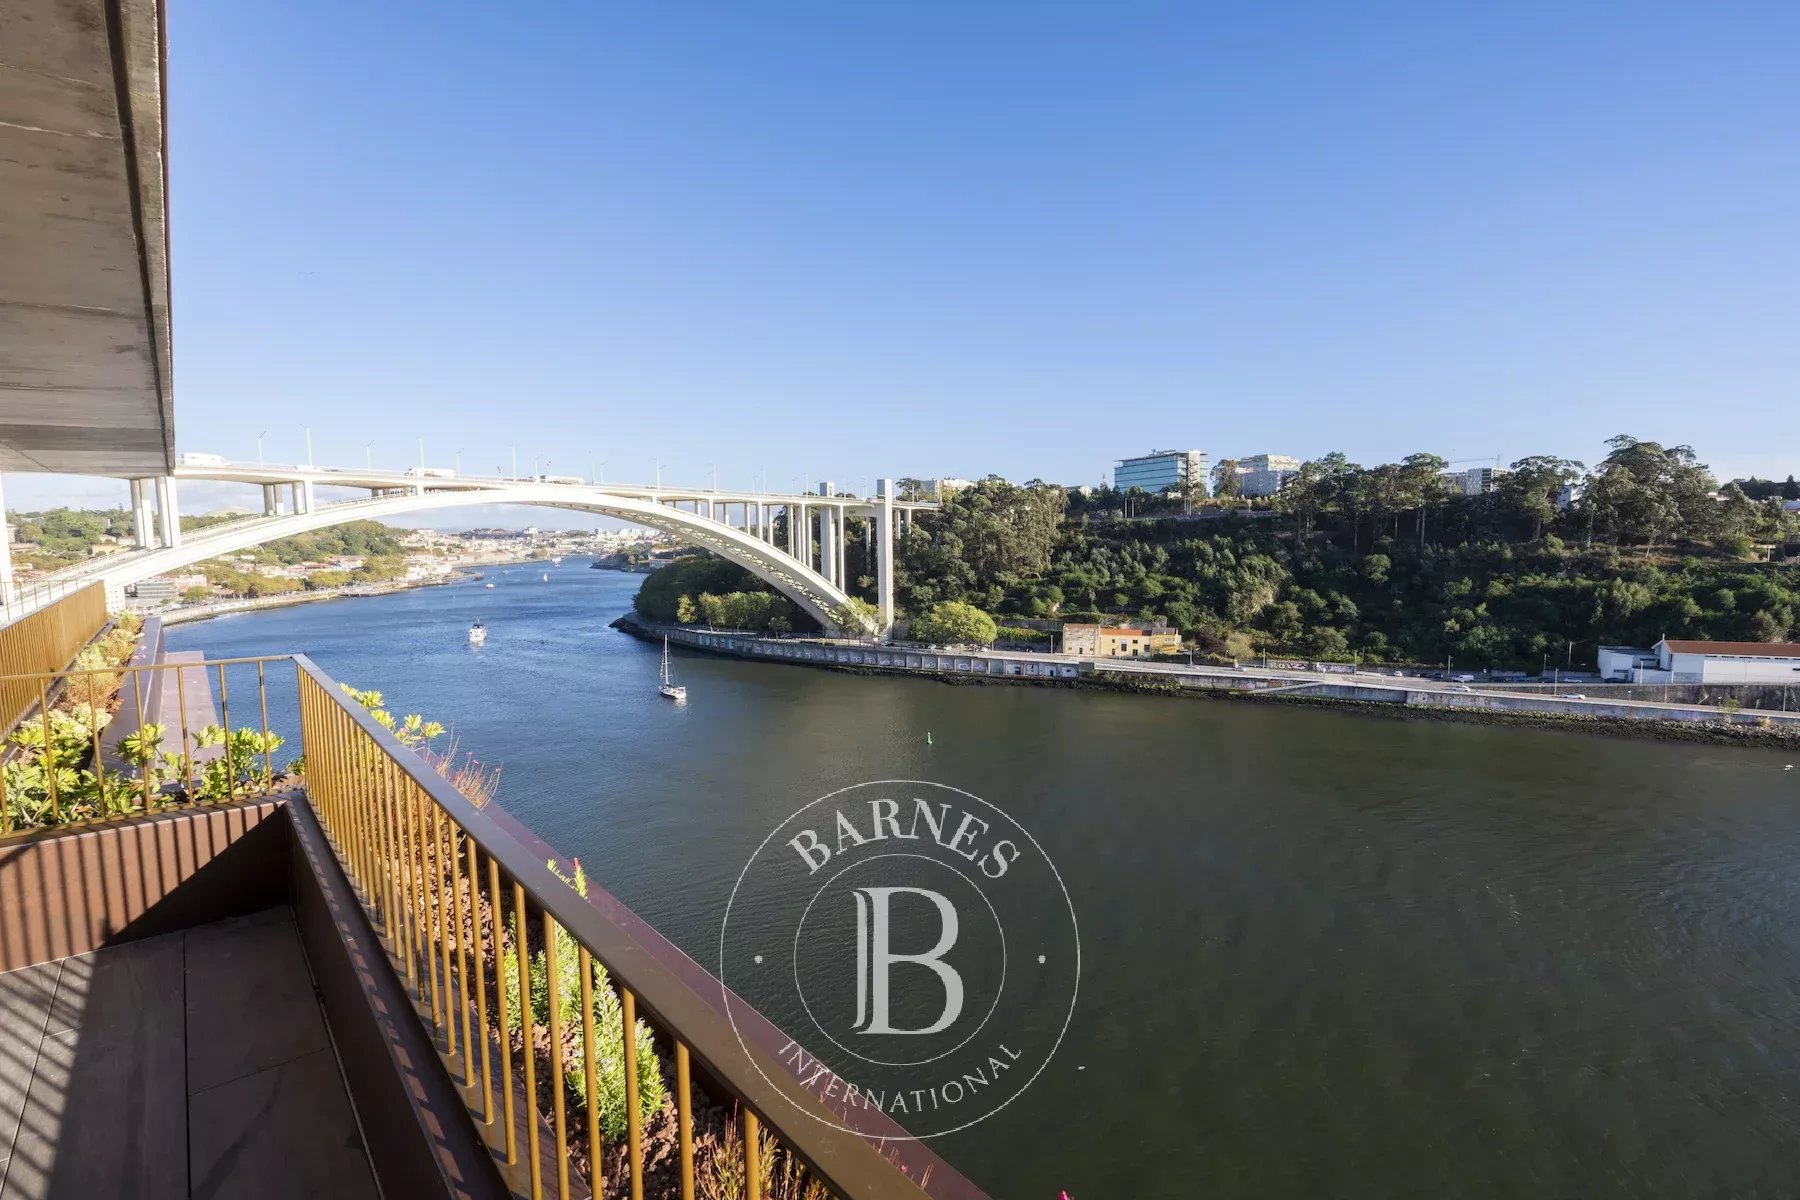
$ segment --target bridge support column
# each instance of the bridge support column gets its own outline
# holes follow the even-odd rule
[[[834,519],[835,505],[819,505],[817,518],[818,540],[818,558],[815,569],[829,582],[836,585],[840,582],[833,577],[837,556]],[[832,497],[835,493],[835,485],[829,482],[822,482],[817,485],[817,492],[822,497]]]
[[[299,494],[301,502],[300,511],[310,514],[315,510],[314,482],[310,479],[301,481],[299,488]]]
[[[158,525],[158,530],[162,546],[166,549],[178,547],[180,543],[180,530],[176,483],[175,479],[166,476],[155,479]]]
[[[835,570],[837,587],[848,592],[846,567],[848,530],[847,521],[847,513],[844,507],[840,506],[835,510],[837,525],[837,535],[834,539],[836,550]]]
[[[892,480],[880,478],[877,482],[877,493],[880,503],[880,511],[877,520],[879,527],[877,534],[877,582],[879,619],[884,640],[888,639],[895,617],[893,566],[893,527],[894,513]]]
[[[819,512],[819,573],[834,585],[838,582],[833,576],[836,559],[835,534],[834,520],[831,507],[822,507]]]
[[[150,490],[146,479],[132,479],[130,483],[134,544],[136,549],[145,549],[154,545],[155,535],[151,513]]]

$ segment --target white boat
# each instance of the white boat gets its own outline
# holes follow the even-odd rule
[[[664,641],[659,690],[660,695],[678,702],[685,702],[687,693],[685,686],[675,684],[671,677],[668,639],[665,636]]]
[[[542,580],[546,582],[550,581],[549,580],[549,576],[547,572],[542,575]]]
[[[549,560],[553,566],[560,566],[563,560],[562,556],[552,556]]]
[[[493,590],[496,585],[491,582],[484,584],[486,590]]]
[[[479,645],[485,642],[487,635],[487,631],[484,623],[476,622],[469,627],[468,636],[469,643],[473,645]]]

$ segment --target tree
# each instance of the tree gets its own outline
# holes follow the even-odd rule
[[[919,640],[935,643],[989,645],[997,638],[997,624],[990,615],[973,605],[958,601],[945,601],[934,605],[926,614],[915,619],[912,626],[913,636]]]
[[[896,544],[896,589],[909,611],[922,611],[936,601],[983,593],[996,586],[1003,589],[1048,570],[1068,493],[1062,488],[1040,483],[1021,486],[991,477],[945,496],[939,509],[919,513],[913,532]]]
[[[210,598],[212,594],[209,587],[197,585],[185,589],[181,594],[182,602],[191,604],[204,602]]]
[[[1621,434],[1606,442],[1612,451],[1591,476],[1581,504],[1591,540],[1596,532],[1618,543],[1652,545],[1659,537],[1707,539],[1718,534],[1722,520],[1719,504],[1711,498],[1716,483],[1689,446],[1666,447]]]
[[[833,620],[842,635],[854,637],[868,636],[880,632],[879,609],[875,605],[856,597],[850,597],[833,612]]]
[[[1499,490],[1504,502],[1521,516],[1533,523],[1533,540],[1541,539],[1545,523],[1555,517],[1559,511],[1558,499],[1564,489],[1578,480],[1584,468],[1581,462],[1549,456],[1527,456],[1513,463],[1508,474],[1501,481]]]
[[[1224,499],[1234,499],[1242,496],[1242,481],[1236,459],[1221,459],[1211,470],[1212,494]]]

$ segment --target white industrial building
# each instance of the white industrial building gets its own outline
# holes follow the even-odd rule
[[[1616,646],[1600,646],[1598,668],[1602,679],[1610,682],[1726,684],[1739,683],[1766,684],[1800,684],[1800,644],[1677,640],[1663,639],[1650,649]]]

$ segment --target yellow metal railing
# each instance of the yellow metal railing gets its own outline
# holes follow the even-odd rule
[[[308,799],[361,903],[513,1190],[537,1200],[549,1191],[562,1200],[587,1192],[643,1199],[647,1184],[641,1086],[662,1081],[644,1068],[640,1018],[672,1052],[678,1155],[672,1179],[651,1180],[652,1195],[696,1199],[697,1169],[730,1179],[729,1194],[755,1200],[782,1197],[921,1200],[922,1189],[867,1142],[823,1120],[828,1110],[764,1055],[753,1060],[714,1005],[580,893],[584,881],[561,875],[301,655],[296,657]],[[696,1161],[695,1078],[714,1096],[736,1104],[738,1118],[704,1163]],[[624,1145],[609,1152],[596,1081],[608,1062],[624,1075]]]
[[[0,712],[4,729],[10,729],[40,700],[36,689],[26,676],[63,670],[73,659],[76,653],[105,626],[107,617],[104,586],[96,583],[73,593],[0,629],[0,678]]]
[[[0,834],[66,826],[193,803],[225,802],[270,791],[284,778],[274,755],[284,742],[269,724],[269,685],[288,681],[289,655],[106,667],[0,676],[0,694],[23,696],[32,714],[13,729],[0,747]]]

